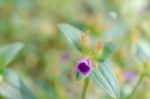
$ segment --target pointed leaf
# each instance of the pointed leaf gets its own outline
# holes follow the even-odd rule
[[[36,98],[31,91],[24,83],[20,78],[19,84],[20,82],[20,86],[19,89],[23,97],[23,99],[36,99]]]
[[[118,99],[120,94],[119,86],[115,76],[113,72],[113,70],[110,63],[108,62],[102,62],[104,63],[99,63],[97,67],[95,67],[89,77],[90,77],[90,81],[91,80],[97,85],[100,87],[107,93],[112,97],[115,99]]]
[[[13,44],[7,45],[0,47],[0,66],[3,67],[8,65],[15,57],[19,51],[23,48],[23,44],[21,43],[15,43]]]
[[[4,78],[7,83],[10,84],[11,87],[14,88],[15,88],[15,90],[19,92],[18,96],[19,95],[19,93],[22,98],[20,99],[36,99],[35,95],[33,94],[31,90],[27,87],[21,78],[13,71],[9,69],[6,69],[4,76],[6,78]],[[9,91],[11,92],[7,94],[11,94],[14,92]],[[6,96],[7,98],[7,95]]]
[[[58,26],[59,28],[63,33],[64,34],[71,45],[72,46],[74,46],[77,50],[81,51],[80,39],[82,32],[78,29],[68,24],[64,24],[66,23],[62,24],[59,24]]]

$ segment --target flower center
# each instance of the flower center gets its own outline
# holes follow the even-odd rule
[[[89,71],[90,69],[91,68],[84,63],[81,63],[81,65],[80,63],[78,67],[80,71],[85,73]]]

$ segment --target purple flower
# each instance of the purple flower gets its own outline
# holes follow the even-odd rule
[[[67,61],[71,59],[69,58],[71,58],[69,54],[65,53],[61,54],[60,59],[63,61]]]
[[[92,71],[91,62],[90,60],[86,58],[83,58],[79,60],[76,67],[76,72],[78,73],[83,77],[84,77],[88,76],[91,72]]]
[[[124,73],[124,77],[125,81],[131,81],[133,78],[134,77],[134,73],[131,71],[125,71]]]

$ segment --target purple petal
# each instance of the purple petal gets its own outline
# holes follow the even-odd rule
[[[79,60],[76,67],[76,72],[80,73],[80,75],[84,77],[90,74],[92,70],[91,63],[89,59],[88,59],[82,58],[84,59]]]
[[[125,72],[124,73],[124,77],[125,81],[131,81],[133,78],[134,77],[134,73],[131,71],[127,71]]]
[[[84,73],[88,72],[90,69],[90,67],[84,63],[82,63],[78,65],[79,70],[83,72]]]

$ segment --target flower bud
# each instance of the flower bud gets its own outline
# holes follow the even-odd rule
[[[88,33],[89,32],[84,32],[86,33],[82,33],[80,40],[83,48],[88,49],[90,44],[90,39]]]
[[[98,42],[96,46],[95,52],[96,54],[96,58],[98,58],[102,55],[104,47],[104,43],[102,42]]]

